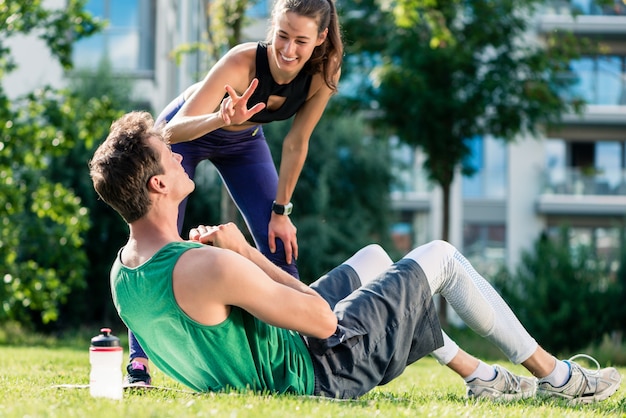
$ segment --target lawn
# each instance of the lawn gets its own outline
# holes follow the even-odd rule
[[[626,416],[626,390],[623,385],[617,393],[607,401],[592,405],[570,406],[562,402],[546,401],[535,399],[501,404],[484,401],[471,401],[465,398],[463,381],[446,368],[439,365],[430,357],[410,366],[400,378],[356,401],[335,401],[317,398],[290,396],[272,396],[248,394],[192,394],[157,370],[153,374],[153,384],[177,390],[127,390],[122,401],[90,398],[88,389],[74,389],[56,388],[55,385],[89,383],[88,340],[83,348],[75,344],[58,344],[26,346],[0,346],[0,417],[136,417],[316,417],[405,417],[430,416],[439,418],[464,416],[475,417],[491,416],[502,417],[551,417]],[[524,368],[501,362],[515,372],[528,375]],[[620,372],[626,376],[626,368],[620,367]]]

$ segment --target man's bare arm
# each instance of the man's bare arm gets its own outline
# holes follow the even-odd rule
[[[201,225],[190,230],[189,236],[191,240],[218,247],[232,250],[245,257],[262,269],[270,278],[279,283],[290,287],[303,293],[318,295],[315,291],[280,268],[275,265],[255,248],[248,243],[242,233],[234,223],[228,223],[217,226],[207,226]]]
[[[238,306],[265,322],[283,328],[294,330],[306,335],[318,338],[327,338],[336,330],[337,319],[327,302],[315,291],[276,267],[260,253],[250,246],[234,224],[210,228],[201,227],[190,233],[190,237],[198,239],[197,232],[204,236],[203,241],[209,243],[206,237],[210,234],[214,248],[207,247],[189,250],[182,255],[174,271],[174,293],[179,304],[193,319],[208,325],[218,324],[226,318],[230,306]],[[270,277],[259,264],[274,273],[279,272],[274,277]],[[219,244],[226,248],[218,248]]]

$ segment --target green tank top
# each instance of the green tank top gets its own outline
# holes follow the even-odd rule
[[[114,304],[121,318],[128,328],[132,330],[151,361],[165,374],[197,391],[221,391],[226,389],[265,391],[277,393],[313,394],[315,379],[311,358],[306,346],[298,333],[266,324],[242,309],[233,306],[227,320],[215,326],[202,325],[185,314],[175,301],[172,285],[172,272],[178,258],[186,251],[203,245],[190,242],[173,242],[160,249],[148,262],[136,268],[128,268],[122,264],[119,254],[111,270],[111,287]]]

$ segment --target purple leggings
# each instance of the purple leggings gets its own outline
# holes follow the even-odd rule
[[[235,132],[219,129],[204,135],[192,141],[173,144],[171,150],[183,156],[182,165],[189,176],[193,179],[197,165],[202,161],[208,159],[217,169],[229,193],[243,217],[258,249],[275,264],[295,277],[299,278],[295,260],[290,264],[286,263],[284,246],[280,238],[276,242],[276,253],[270,253],[268,242],[268,226],[271,216],[271,207],[277,191],[278,176],[262,127],[258,125],[242,131]],[[185,101],[182,94],[169,104],[156,119],[155,126],[168,121],[179,111]],[[134,336],[129,330],[130,358],[148,358]],[[178,222],[179,232],[182,228],[187,198],[180,204]]]

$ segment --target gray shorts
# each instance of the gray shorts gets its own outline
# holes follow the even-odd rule
[[[338,327],[336,333],[327,339],[305,338],[311,354],[316,376],[315,395],[339,398],[357,398],[379,385],[384,385],[401,374],[407,366],[443,345],[441,328],[425,274],[417,263],[409,259],[402,259],[373,281],[362,287],[356,272],[347,265],[340,265],[311,285],[331,306],[338,318]]]

